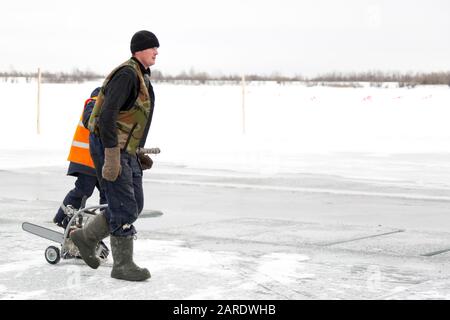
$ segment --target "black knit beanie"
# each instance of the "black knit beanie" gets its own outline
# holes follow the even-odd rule
[[[150,48],[159,47],[159,42],[157,38],[152,32],[144,30],[143,30],[136,32],[133,36],[131,40],[130,47],[130,49],[133,54],[138,51],[144,50]]]

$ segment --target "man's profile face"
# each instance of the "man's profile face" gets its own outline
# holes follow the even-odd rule
[[[152,48],[150,48],[140,51],[136,52],[135,55],[143,64],[145,67],[149,67],[155,64],[156,62],[156,57],[158,54],[158,48],[156,47]]]

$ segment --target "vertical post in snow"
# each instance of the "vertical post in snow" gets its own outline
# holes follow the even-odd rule
[[[40,132],[40,99],[41,81],[41,70],[42,69],[38,68],[37,79],[37,133],[39,136]]]
[[[246,124],[245,113],[245,75],[242,75],[241,86],[242,84],[242,133],[244,134],[246,133],[246,129],[245,124]]]

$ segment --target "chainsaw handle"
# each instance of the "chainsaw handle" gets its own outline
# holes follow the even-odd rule
[[[137,150],[137,154],[159,154],[161,152],[159,148],[138,148]]]

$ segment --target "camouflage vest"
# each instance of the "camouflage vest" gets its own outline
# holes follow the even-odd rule
[[[134,104],[130,110],[119,112],[116,124],[117,130],[118,144],[120,148],[125,150],[130,154],[135,154],[138,147],[143,136],[150,112],[152,107],[147,87],[142,72],[138,63],[132,59],[129,59],[111,72],[105,80],[103,84],[89,120],[88,129],[92,132],[99,134],[98,121],[104,100],[104,89],[113,76],[120,68],[128,66],[132,67],[135,71],[139,79],[140,83],[138,96]]]

